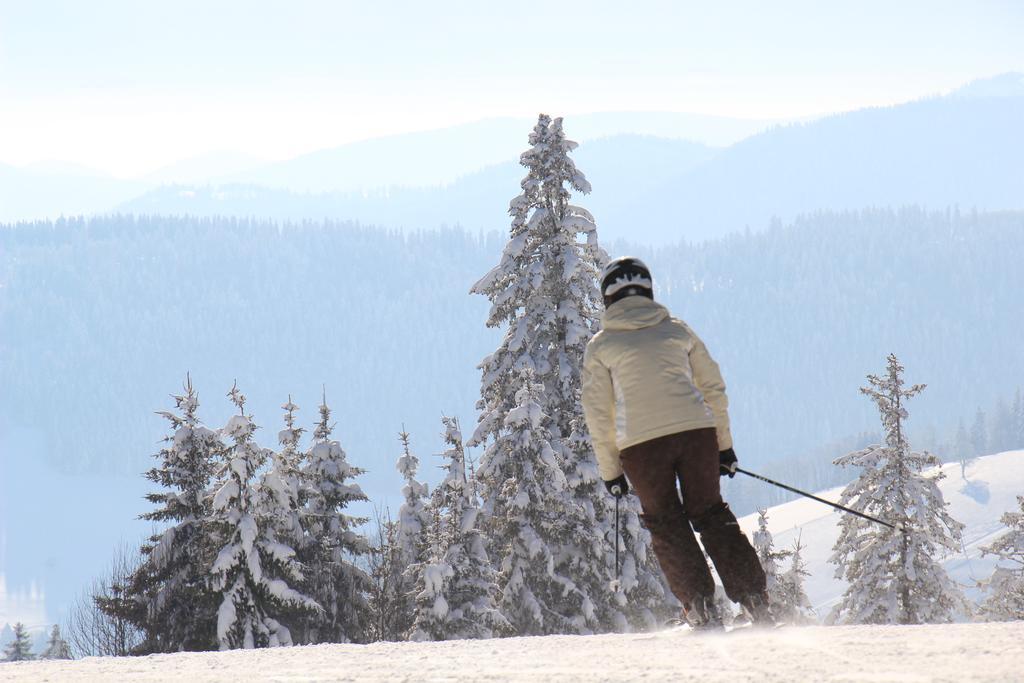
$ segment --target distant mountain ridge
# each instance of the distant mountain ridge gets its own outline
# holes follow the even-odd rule
[[[318,220],[325,216],[343,216],[363,224],[403,229],[430,229],[443,225],[459,224],[473,230],[506,230],[508,221],[507,212],[509,200],[518,192],[523,170],[515,161],[507,161],[464,176],[447,186],[435,188],[389,188],[369,192],[304,194],[246,184],[162,187],[119,206],[118,211],[131,213],[253,216],[280,220],[303,219]],[[644,193],[652,175],[659,176],[692,168],[714,157],[719,150],[696,143],[645,136],[619,135],[582,144],[575,154],[575,161],[594,185],[607,190],[579,200],[598,216],[612,212],[622,202]]]
[[[1024,94],[1014,94],[1015,74],[971,84],[953,94],[891,107],[866,109],[803,123],[775,127],[721,150],[686,148],[686,142],[638,136],[623,136],[581,143],[574,160],[593,183],[593,193],[580,201],[595,214],[603,238],[654,244],[707,240],[746,230],[763,230],[776,218],[785,223],[802,214],[873,207],[916,205],[936,210],[956,205],[964,209],[997,210],[1024,208],[1024,126]],[[511,161],[469,174],[441,188],[392,188],[386,192],[302,194],[265,189],[257,185],[162,188],[119,206],[120,211],[179,214],[263,216],[294,219],[332,217],[389,227],[425,229],[457,224],[471,230],[505,228],[507,202],[517,192],[521,169]],[[573,118],[565,123],[570,138],[575,136]],[[525,131],[514,137],[524,147]]]
[[[370,139],[312,153],[213,179],[213,184],[244,184],[302,193],[361,192],[397,187],[420,188],[448,185],[462,177],[490,166],[517,161],[535,121],[527,118],[495,118],[447,128]],[[572,139],[581,142],[621,136],[651,136],[673,141],[685,140],[713,146],[726,146],[765,129],[771,122],[686,114],[647,112],[610,112],[566,117]]]
[[[197,186],[257,185],[271,190],[270,196],[286,190],[304,196],[309,192],[378,193],[392,187],[440,187],[495,164],[514,163],[524,148],[534,121],[528,118],[496,118],[445,128],[371,139],[309,153],[285,161],[269,162],[230,152],[216,152],[177,162],[134,179],[115,178],[106,173],[71,164],[51,163],[21,168],[0,164],[0,221],[32,220],[67,215],[101,213],[163,185],[186,184]],[[687,139],[714,146],[725,146],[764,129],[773,122],[669,112],[609,112],[572,116],[574,140],[593,140],[624,135],[651,135],[675,141]]]
[[[953,91],[952,95],[959,97],[1015,97],[1024,96],[1024,73],[1014,72],[1009,72],[991,78],[975,80]]]
[[[709,239],[736,232],[765,229],[775,217],[784,222],[811,211],[911,205],[940,209],[950,206],[991,210],[1024,208],[1024,166],[1018,162],[1024,155],[1024,75],[1013,73],[972,82],[946,95],[890,107],[867,109],[762,130],[767,123],[668,113],[608,113],[566,117],[568,135],[582,143],[574,158],[593,183],[594,192],[582,201],[594,213],[604,238],[656,244]],[[525,148],[532,121],[509,118],[359,142],[266,165],[227,153],[158,170],[141,181],[126,181],[53,165],[27,169],[0,166],[0,220],[117,211],[163,214],[233,215],[288,219],[340,219],[398,229],[428,229],[455,224],[473,230],[505,229],[508,200],[517,193],[521,172],[514,160]],[[189,184],[153,187],[176,178],[190,179]]]

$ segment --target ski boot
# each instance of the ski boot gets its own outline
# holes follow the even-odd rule
[[[744,597],[740,602],[743,612],[753,627],[770,628],[777,626],[777,622],[771,610],[767,595],[763,593],[753,593]]]
[[[695,631],[723,631],[724,627],[721,615],[713,596],[695,598],[690,604],[684,606],[682,621],[686,623]]]

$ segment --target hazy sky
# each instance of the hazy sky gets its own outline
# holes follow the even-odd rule
[[[198,1],[0,0],[0,162],[19,165],[50,159],[81,163],[125,176],[146,172],[173,161],[214,150],[232,150],[263,158],[282,158],[367,137],[438,127],[500,115],[567,114],[614,110],[700,112],[747,118],[790,118],[896,102],[945,91],[972,79],[1024,68],[1024,3],[1011,1],[705,2],[492,2]]]

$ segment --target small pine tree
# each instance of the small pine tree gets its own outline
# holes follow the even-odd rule
[[[1012,437],[1013,441],[1010,445],[1010,448],[1015,449],[1024,448],[1024,397],[1019,387],[1015,393],[1015,397],[1012,410],[1013,422]]]
[[[72,658],[70,647],[66,640],[62,637],[59,625],[54,625],[51,630],[46,649],[40,656],[41,659],[60,659],[67,660]]]
[[[364,642],[368,637],[370,615],[367,595],[371,588],[370,577],[356,563],[368,555],[370,548],[367,538],[356,530],[368,520],[347,513],[347,509],[351,504],[368,500],[359,485],[353,480],[365,471],[350,464],[340,443],[332,438],[334,426],[330,422],[331,412],[324,397],[319,408],[320,419],[313,433],[313,442],[302,464],[300,494],[302,502],[302,521],[307,541],[299,552],[300,559],[308,568],[306,573],[312,596],[322,605],[324,611],[313,616],[307,628],[307,642]]]
[[[1012,408],[1003,398],[999,398],[997,402],[991,423],[991,436],[989,446],[989,450],[994,453],[1002,452],[1013,448],[1016,440],[1014,435],[1015,427]]]
[[[1024,397],[1019,387],[1015,393],[1014,401],[1011,409],[1013,426],[1011,432],[1012,443],[1008,446],[1012,449],[1017,449],[1024,448]]]
[[[966,470],[975,454],[972,447],[970,439],[966,430],[962,419],[958,422],[958,426],[954,442],[954,454],[961,467],[961,476],[966,481]]]
[[[783,596],[780,602],[780,610],[776,616],[784,622],[795,624],[808,624],[818,622],[818,617],[804,588],[804,579],[810,575],[802,556],[803,546],[799,537],[794,542],[793,549],[790,553],[790,568],[779,577]]]
[[[377,509],[375,514],[376,530],[375,542],[371,546],[367,559],[370,588],[368,599],[369,611],[372,618],[368,631],[369,641],[399,641],[403,636],[397,629],[400,608],[404,606],[404,596],[400,596],[400,587],[395,585],[395,581],[400,581],[403,575],[398,543],[398,524],[391,519],[390,513],[386,508],[382,511]]]
[[[234,442],[218,475],[220,485],[213,502],[213,519],[220,537],[226,539],[211,569],[213,587],[221,596],[217,622],[217,636],[220,650],[287,645],[292,643],[290,630],[278,620],[302,610],[314,611],[319,609],[317,603],[293,588],[302,578],[292,548],[278,541],[267,518],[268,513],[260,508],[261,497],[259,489],[252,482],[268,454],[256,445],[253,436],[256,426],[244,410],[245,398],[235,386],[228,394],[240,412],[231,417],[222,432]]]
[[[402,453],[396,462],[396,468],[403,477],[405,483],[402,490],[404,501],[400,509],[397,524],[397,561],[393,562],[394,576],[391,583],[395,591],[396,620],[393,630],[402,638],[408,638],[412,629],[416,613],[415,596],[416,585],[423,580],[417,573],[422,572],[429,554],[429,530],[431,523],[431,516],[427,505],[429,494],[427,485],[415,479],[420,461],[411,451],[409,435],[404,429],[398,434],[402,447]]]
[[[412,640],[443,640],[493,637],[496,633],[508,630],[508,625],[495,606],[496,583],[497,577],[486,552],[482,535],[477,526],[479,506],[467,476],[462,436],[456,419],[443,416],[444,438],[448,447],[442,455],[446,460],[446,476],[433,493],[430,508],[432,523],[429,541],[432,555],[418,573],[415,617]]]
[[[767,526],[767,509],[758,509],[758,519],[759,529],[753,535],[753,544],[766,576],[766,586],[771,606],[780,611],[787,611],[787,598],[784,585],[780,577],[779,563],[791,556],[791,551],[775,551],[773,537]]]
[[[976,413],[975,419],[970,431],[970,441],[974,456],[978,456],[987,454],[989,450],[989,440],[986,416],[984,412],[979,408]]]
[[[289,396],[287,404],[283,404],[285,428],[278,433],[278,441],[282,449],[270,452],[271,466],[262,476],[260,487],[261,498],[260,507],[268,516],[276,536],[293,547],[297,552],[307,544],[303,504],[308,496],[302,485],[302,455],[297,447],[305,430],[295,424],[295,413],[298,409]]]
[[[14,639],[8,644],[4,650],[5,661],[15,662],[16,661],[26,661],[35,659],[35,655],[31,651],[31,640],[27,630],[23,623],[19,622],[14,625]]]
[[[996,568],[987,583],[988,596],[981,607],[981,614],[992,621],[1024,620],[1024,496],[1017,496],[1020,512],[1006,512],[999,521],[1007,527],[1007,531],[1000,536],[991,544],[983,548],[983,554],[990,554],[999,558],[1003,565]]]
[[[278,436],[283,448],[279,451],[265,450],[263,454],[270,459],[270,467],[264,470],[255,489],[255,498],[258,521],[264,541],[274,549],[275,555],[272,561],[277,572],[282,571],[295,588],[306,588],[306,577],[299,569],[300,565],[296,549],[305,545],[306,541],[302,524],[302,513],[299,495],[300,483],[299,456],[297,445],[303,431],[294,425],[294,413],[297,408],[290,400],[284,405],[286,428]],[[301,626],[310,618],[322,614],[321,610],[310,610],[305,603],[292,601],[286,602],[275,616],[276,620],[285,624],[290,635],[279,643],[295,642],[294,628],[299,626],[299,636],[303,635]]]
[[[924,390],[924,384],[903,389],[902,368],[895,355],[889,355],[885,377],[868,375],[869,386],[860,390],[877,404],[886,434],[886,445],[874,445],[838,458],[836,465],[861,467],[861,475],[842,492],[841,503],[857,511],[879,518],[899,528],[891,529],[852,515],[844,515],[830,561],[837,566],[836,578],[845,578],[849,585],[840,603],[832,610],[828,622],[890,624],[939,623],[951,621],[956,610],[968,611],[967,603],[936,557],[941,550],[959,551],[963,525],[952,518],[936,482],[944,476],[941,469],[933,477],[924,477],[922,470],[941,464],[932,453],[911,451],[902,426],[908,415],[903,402]]]

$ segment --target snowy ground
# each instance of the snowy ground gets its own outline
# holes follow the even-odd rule
[[[981,547],[989,544],[1006,528],[998,521],[1004,512],[1020,510],[1015,496],[1024,494],[1024,451],[1011,451],[977,458],[968,465],[965,480],[958,463],[943,465],[945,477],[939,484],[952,516],[965,525],[963,552],[944,559],[944,567],[972,600],[978,598],[977,582],[990,576],[995,565],[993,556],[981,557]],[[798,536],[804,546],[803,556],[810,574],[805,585],[809,598],[823,619],[845,590],[845,583],[834,578],[835,566],[827,562],[838,534],[838,524],[841,514],[824,505],[808,499],[801,499],[769,509],[768,527],[773,535],[776,549],[790,549]],[[741,526],[750,538],[757,527],[757,514],[740,518]],[[838,501],[842,488],[816,493],[827,500]],[[789,563],[783,562],[782,567],[787,568]]]
[[[165,680],[210,681],[483,681],[699,681],[703,683],[723,681],[955,681],[1024,681],[1024,622],[1005,624],[961,624],[944,626],[824,627],[786,628],[770,632],[745,630],[723,635],[694,635],[682,630],[645,634],[594,636],[565,636],[429,643],[381,643],[370,645],[330,645],[219,653],[160,655],[137,658],[91,658],[70,662],[33,662],[0,664],[0,680],[23,681]]]

